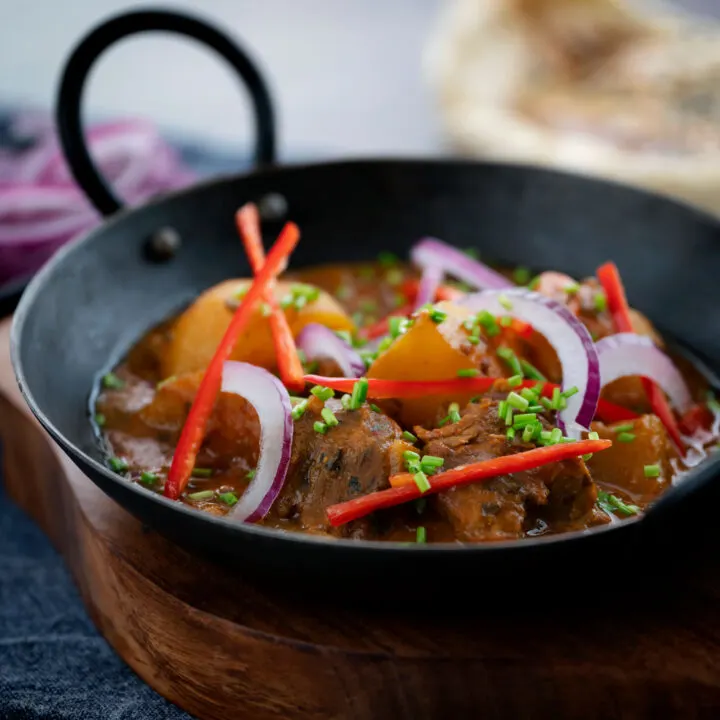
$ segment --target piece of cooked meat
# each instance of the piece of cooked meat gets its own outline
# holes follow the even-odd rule
[[[411,448],[402,438],[402,428],[385,414],[374,412],[367,404],[356,410],[344,410],[338,401],[330,400],[325,405],[333,411],[339,422],[337,426],[329,428],[325,434],[316,433],[312,425],[321,418],[322,403],[313,396],[304,414],[295,424],[291,463],[285,485],[272,510],[276,517],[297,519],[305,531],[355,537],[371,535],[369,520],[363,520],[338,528],[331,528],[326,512],[328,506],[389,487],[388,476],[402,470],[402,452]]]
[[[579,458],[548,465],[528,471],[494,478],[484,482],[453,488],[430,499],[452,525],[458,539],[471,542],[520,538],[529,530],[528,523],[541,520],[552,528],[586,527],[604,520],[595,510],[597,489],[583,461]],[[486,398],[479,403],[468,405],[462,413],[460,422],[431,430],[415,427],[415,433],[423,443],[422,453],[442,457],[445,461],[443,470],[527,450],[533,447],[517,441],[508,442],[504,422],[497,416],[497,400]]]
[[[601,423],[593,423],[592,427],[601,437],[613,440],[613,445],[606,450],[593,456],[588,464],[595,480],[620,490],[631,498],[633,502],[644,504],[653,500],[669,487],[673,473],[671,462],[678,454],[668,436],[664,426],[657,416],[649,414],[632,421],[632,428],[629,432],[635,436],[631,442],[620,442],[613,425],[607,426]],[[658,478],[645,477],[644,465],[659,465],[661,471]]]

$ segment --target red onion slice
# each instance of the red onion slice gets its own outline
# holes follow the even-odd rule
[[[579,428],[588,429],[595,414],[600,394],[600,363],[595,345],[587,329],[567,307],[540,294],[516,288],[504,291],[487,291],[473,294],[459,300],[458,304],[474,311],[486,310],[495,316],[510,315],[529,324],[546,338],[557,354],[562,367],[562,385],[564,390],[576,386],[579,392],[567,399],[567,407],[558,413],[558,424],[571,437],[579,437]]]
[[[290,462],[293,436],[293,427],[290,398],[286,389],[276,377],[262,368],[243,362],[229,361],[224,364],[221,391],[241,396],[256,409],[260,425],[260,446],[258,463],[254,477],[238,501],[228,513],[228,517],[235,521],[252,523],[260,520],[266,515],[283,487]]]
[[[600,361],[601,386],[604,386],[620,378],[630,376],[643,376],[653,381],[665,392],[674,408],[680,413],[687,411],[693,404],[691,394],[684,379],[669,357],[658,348],[650,338],[632,333],[621,333],[601,339],[596,345]]]
[[[360,355],[331,329],[321,324],[315,323],[308,323],[300,333],[297,339],[297,345],[305,354],[308,360],[313,360],[324,358],[333,360],[339,366],[344,377],[360,377],[365,371],[365,365]]]
[[[453,246],[433,238],[425,238],[419,242],[412,248],[410,256],[413,263],[425,269],[432,268],[463,281],[479,289],[499,289],[515,287],[513,283],[503,276],[482,263],[473,259]]]
[[[429,303],[434,302],[437,290],[443,280],[444,274],[442,268],[435,266],[429,266],[424,269],[421,277],[414,307],[416,310]]]

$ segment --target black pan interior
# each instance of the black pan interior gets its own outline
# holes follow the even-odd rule
[[[581,277],[609,259],[616,261],[626,282],[630,302],[704,358],[716,370],[720,362],[720,292],[720,229],[714,220],[680,204],[617,185],[534,168],[455,161],[360,161],[279,169],[215,181],[131,212],[120,212],[103,227],[62,250],[34,279],[19,306],[13,330],[13,355],[21,386],[36,414],[71,456],[103,489],[146,522],[201,549],[227,554],[248,562],[261,547],[269,565],[285,568],[296,562],[322,573],[339,569],[351,552],[371,575],[402,561],[411,570],[404,548],[379,548],[360,543],[325,542],[254,528],[240,528],[171,504],[119,479],[99,466],[102,458],[88,420],[88,395],[96,374],[115,360],[150,326],[164,318],[207,287],[228,277],[247,275],[249,270],[234,228],[233,215],[239,204],[278,192],[287,201],[287,216],[265,224],[266,241],[273,239],[286,218],[298,222],[303,236],[291,262],[294,266],[374,258],[383,249],[403,255],[420,236],[432,235],[462,247],[476,246],[484,258],[541,269],[553,268]],[[599,540],[585,536],[577,542],[525,541],[514,546],[462,548],[454,556],[525,556],[551,545],[597,544]],[[147,258],[147,238],[168,225],[179,233],[183,243],[175,257],[163,263]],[[443,549],[427,547],[413,552],[450,570]],[[626,528],[593,535],[619,538],[644,523],[628,523]]]

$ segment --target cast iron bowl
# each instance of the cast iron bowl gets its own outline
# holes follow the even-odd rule
[[[469,572],[489,582],[498,577],[576,586],[583,574],[569,569],[599,563],[630,551],[646,565],[656,556],[665,562],[701,539],[714,514],[720,457],[707,461],[661,499],[644,518],[587,532],[492,544],[423,546],[325,539],[230,522],[167,500],[109,471],[89,420],[89,396],[98,376],[112,366],[148,328],[179,310],[204,289],[231,276],[249,275],[233,223],[234,212],[243,202],[254,201],[271,210],[263,227],[270,241],[288,218],[299,224],[303,237],[291,261],[294,267],[326,262],[367,260],[388,249],[404,257],[417,238],[431,234],[504,263],[557,269],[582,278],[610,258],[618,264],[628,288],[630,302],[706,362],[710,372],[720,360],[720,292],[720,227],[715,220],[669,199],[614,184],[531,167],[448,160],[367,160],[278,168],[269,166],[250,174],[216,180],[127,212],[122,210],[97,173],[83,144],[79,110],[83,84],[90,66],[103,49],[121,37],[148,29],[176,31],[207,42],[229,60],[251,87],[258,124],[257,158],[268,166],[274,155],[273,121],[268,92],[248,58],[219,31],[196,19],[159,10],[124,14],[98,27],[76,48],[65,70],[58,103],[58,122],[68,162],[92,201],[110,217],[104,225],[61,250],[30,283],[15,316],[11,338],[14,368],[25,400],[47,432],[93,482],[141,521],[183,545],[302,586],[338,587],[383,585],[385,596],[394,588],[401,593],[423,576],[439,588]],[[182,241],[174,252],[159,253],[158,232],[170,228]]]

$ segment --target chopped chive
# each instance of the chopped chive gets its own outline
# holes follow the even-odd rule
[[[528,284],[528,288],[532,291],[536,290],[539,285],[540,281],[540,276],[538,275],[533,278]]]
[[[157,383],[156,388],[158,390],[173,382],[177,379],[177,375],[172,375]]]
[[[482,396],[478,395],[476,396],[475,396],[470,399],[470,403],[475,404],[479,402]]]
[[[578,386],[574,386],[566,390],[561,393],[561,397],[567,399],[568,399],[573,396],[579,392]]]
[[[443,322],[447,317],[447,313],[446,312],[433,308],[429,312],[429,317],[435,324],[439,324]]]
[[[370,403],[369,406],[372,411],[378,413],[382,414],[382,412],[381,408],[376,405],[377,404]]]
[[[391,252],[385,251],[381,251],[377,257],[378,263],[384,267],[391,267],[399,263],[399,259],[397,255]]]
[[[507,411],[508,405],[507,401],[503,400],[498,403],[498,417],[504,419]]]
[[[418,452],[408,450],[403,452],[403,456],[404,460],[409,461],[420,461],[420,456]]]
[[[506,426],[511,426],[513,423],[513,410],[512,406],[508,403],[504,417]]]
[[[350,410],[351,408],[352,400],[350,395],[348,394],[344,394],[341,398],[341,403],[342,407],[346,410]]]
[[[429,484],[426,474],[421,471],[414,474],[413,478],[417,486],[421,493],[424,493],[431,489],[430,482]]]
[[[480,370],[473,368],[465,368],[457,370],[457,376],[461,378],[474,378],[480,376]]]
[[[401,331],[400,329],[403,318],[397,316],[389,317],[388,326],[390,336],[394,339],[400,336]]]
[[[387,271],[385,277],[385,281],[391,286],[396,286],[402,283],[404,276],[403,271],[397,268],[392,268]],[[404,296],[401,303],[404,303]]]
[[[425,544],[427,541],[427,537],[426,528],[422,526],[418,526],[416,530],[416,543],[421,544]]]
[[[149,472],[142,472],[139,480],[143,484],[147,486],[152,486],[156,485],[159,480],[159,476],[153,473]]]
[[[529,388],[522,388],[519,394],[531,403],[538,401],[538,395],[533,389]]]
[[[630,432],[634,430],[634,423],[630,422],[632,423],[628,423],[614,427],[613,431],[618,434],[621,433]]]
[[[402,434],[403,439],[411,443],[416,443],[418,439],[415,435],[408,431],[404,431]]]
[[[656,478],[660,476],[661,472],[660,466],[657,463],[652,465],[645,465],[643,469],[644,471],[644,476],[647,478]]]
[[[191,476],[198,478],[207,478],[213,475],[213,470],[209,468],[199,468],[197,467],[192,469]]]
[[[102,384],[105,389],[109,389],[118,390],[124,388],[125,382],[114,373],[110,372],[103,376],[102,380]]]
[[[420,469],[428,475],[434,474],[444,463],[444,459],[439,457],[427,455],[424,456],[420,462]]]
[[[257,471],[256,469],[252,469],[247,472],[246,477],[247,480],[253,480],[255,476]]]
[[[528,412],[533,413],[541,413],[543,412],[545,408],[541,405],[535,404],[530,404],[527,409]]]
[[[511,311],[513,308],[512,302],[510,300],[505,294],[500,294],[498,297],[498,301],[503,308],[508,311]]]
[[[629,443],[634,441],[636,437],[635,433],[624,432],[618,434],[616,438],[618,442],[625,443]]]
[[[335,334],[347,344],[352,346],[353,342],[352,334],[347,330],[334,330]]]
[[[547,410],[552,410],[554,409],[552,403],[549,399],[544,397],[540,397],[539,400],[540,404]]]
[[[112,457],[108,461],[110,468],[114,471],[119,473],[124,472],[128,469],[128,463],[124,459],[116,457]]]
[[[304,369],[307,374],[312,374],[318,370],[319,366],[319,362],[314,360],[304,365]]]
[[[563,436],[562,431],[558,428],[554,428],[550,434],[550,442],[553,444],[557,444],[561,442]]]
[[[517,387],[522,384],[523,380],[523,376],[520,374],[511,377],[507,380],[509,387],[513,388]]]
[[[514,351],[507,347],[504,346],[497,349],[497,355],[505,361],[512,371],[514,375],[523,374],[522,368],[518,359]]]
[[[593,432],[588,433],[588,439],[593,440],[599,440],[599,435],[597,432],[593,431]]]
[[[534,436],[535,430],[534,423],[526,425],[523,430],[522,436],[522,440],[525,444],[531,442]]]
[[[607,300],[606,296],[604,292],[599,292],[594,295],[594,306],[595,310],[599,313],[604,312],[607,308]]]
[[[324,406],[321,411],[321,416],[325,422],[328,427],[336,427],[339,423],[338,419],[330,409]]]
[[[356,410],[359,409],[366,400],[369,385],[367,378],[361,378],[356,382],[355,382],[352,391],[350,405],[350,409]]]
[[[198,501],[210,499],[214,497],[215,493],[213,490],[205,490],[188,494],[187,498],[194,501]]]
[[[301,418],[305,412],[308,404],[308,400],[303,400],[292,408],[291,415],[294,420],[297,420]]]
[[[310,392],[322,401],[324,402],[335,396],[335,392],[330,388],[318,385],[313,387]]]
[[[502,316],[499,322],[501,326],[505,328],[509,328],[512,324],[512,317],[508,316]]]
[[[103,427],[106,423],[106,416],[101,413],[97,413],[94,417],[95,422],[98,427]]]
[[[237,496],[232,492],[227,492],[218,495],[218,499],[223,502],[229,506],[235,505],[238,501]]]
[[[543,382],[547,382],[547,378],[534,366],[530,363],[525,360],[520,360],[521,369],[525,376],[530,379]]]
[[[527,267],[519,266],[513,272],[513,278],[516,284],[521,285],[526,285],[531,279],[531,271]]]
[[[526,410],[529,404],[528,400],[513,391],[508,394],[507,399],[508,404],[515,409],[522,411]]]
[[[352,294],[352,290],[350,286],[344,284],[339,286],[335,291],[335,296],[340,300],[347,300]]]
[[[507,429],[506,433],[506,437],[508,441],[513,442],[515,439],[515,431],[512,427]]]
[[[480,338],[475,336],[469,336],[467,339],[468,342],[473,345],[478,345],[480,342]]]
[[[422,497],[415,500],[414,504],[416,512],[420,515],[424,514],[427,504],[427,498]]]
[[[578,294],[576,293],[580,290],[580,286],[579,284],[575,282],[565,286],[564,290],[566,294],[571,295]]]
[[[454,423],[460,422],[461,418],[459,411],[459,405],[456,403],[451,403],[448,410],[448,416],[453,424]]]
[[[501,332],[496,319],[488,310],[481,310],[477,316],[477,321],[484,330],[488,337],[492,337],[496,336]]]
[[[549,431],[541,431],[540,435],[540,439],[545,442],[549,442],[551,439],[551,432]]]
[[[528,425],[534,425],[537,421],[537,416],[532,413],[526,413],[524,414],[518,414],[514,416],[513,421],[513,425],[516,429],[520,429],[525,427]]]
[[[559,388],[555,387],[553,391],[551,402],[551,409],[556,410],[560,410],[561,401],[561,397]]]
[[[315,421],[313,425],[314,431],[319,434],[326,434],[328,427],[326,423],[318,421]]]
[[[597,496],[597,503],[607,514],[612,514],[616,511],[618,511],[625,515],[633,515],[640,512],[640,507],[626,503],[616,496],[601,490],[599,490]]]
[[[367,369],[377,358],[378,354],[379,353],[371,351],[360,351],[359,354],[365,365]]]

